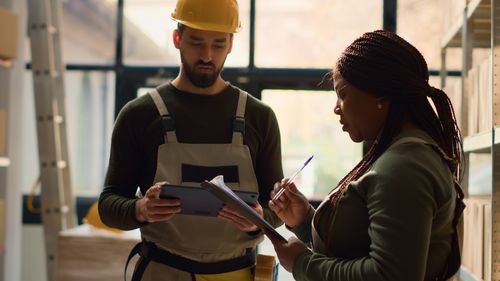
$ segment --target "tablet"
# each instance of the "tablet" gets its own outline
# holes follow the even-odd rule
[[[211,181],[204,181],[201,186],[213,194],[222,201],[252,222],[260,228],[264,230],[265,235],[279,240],[286,243],[288,241],[283,236],[274,229],[274,227],[252,208],[250,206],[240,199],[240,197],[224,183],[223,175],[215,176]]]
[[[224,203],[211,193],[205,189],[200,187],[196,187],[176,185],[166,184],[167,185],[162,185],[160,193],[160,198],[177,198],[181,200],[181,210],[180,214],[206,216],[217,216],[219,210],[223,207]],[[238,191],[234,190],[235,194],[248,204],[253,206],[257,201],[259,195],[255,192]]]

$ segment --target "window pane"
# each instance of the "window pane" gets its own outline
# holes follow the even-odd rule
[[[336,97],[333,92],[320,91],[265,90],[262,94],[262,100],[273,108],[277,116],[281,132],[284,175],[289,177],[299,169],[309,155],[313,154],[314,158],[295,180],[303,193],[310,199],[323,199],[326,194],[331,191],[345,174],[353,168],[356,163],[360,161],[362,154],[362,145],[352,142],[347,133],[343,132],[339,122],[338,116],[334,115],[333,110],[336,101]]]
[[[382,0],[353,0],[349,1],[339,0],[274,0],[272,1],[256,1],[256,51],[255,55],[256,65],[266,67],[331,68],[341,52],[350,43],[364,32],[382,28]]]
[[[98,195],[103,186],[105,173],[107,168],[112,127],[114,122],[114,106],[115,76],[113,72],[93,72],[71,71],[65,75],[67,128],[72,182],[75,194],[82,195]]]
[[[69,154],[70,170],[74,195],[97,196],[102,189],[109,156],[109,151],[112,127],[114,122],[114,91],[115,77],[112,72],[97,72],[67,71],[65,75],[65,97],[66,126]],[[36,127],[33,107],[33,116],[31,120],[24,118],[22,127],[31,138],[23,140],[28,148],[37,147]],[[26,95],[33,97],[33,83],[31,71],[27,71],[25,77],[26,85]],[[39,162],[38,149],[34,150],[35,157],[31,154],[22,161],[26,163]],[[23,189],[23,192],[29,192],[29,189]]]
[[[176,0],[129,0],[125,1],[124,24],[124,63],[129,64],[154,65],[161,65],[174,66],[180,63],[178,50],[174,46],[172,42],[172,32],[176,27],[176,22],[172,20],[170,16],[175,8]],[[226,66],[247,66],[249,54],[249,0],[239,0],[240,16],[242,23],[242,27],[241,31],[235,34],[233,49],[226,61]]]
[[[62,1],[62,17],[61,28],[62,32],[63,56],[64,62],[70,64],[113,64],[115,59],[116,26],[117,0],[93,0],[89,1],[73,0]],[[27,61],[31,61],[31,57],[30,44],[26,44],[26,55]]]
[[[444,33],[442,17],[443,12],[442,1],[408,0],[398,0],[397,23],[397,33],[415,46],[423,55],[427,62],[429,69],[439,69],[441,66],[441,39]],[[448,48],[447,51],[446,65],[447,69],[461,70],[461,60],[462,53],[460,49],[454,48]]]

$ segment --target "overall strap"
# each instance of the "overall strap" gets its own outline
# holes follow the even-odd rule
[[[235,116],[233,122],[233,132],[232,143],[242,145],[243,143],[243,137],[245,130],[245,121],[244,117],[246,105],[247,97],[248,93],[242,90],[240,90],[239,94],[238,103]]]
[[[463,224],[463,220],[461,219],[464,208],[465,210],[464,194],[459,183],[454,178],[454,187],[457,194],[453,220],[452,221],[453,232],[452,236],[451,251],[446,262],[445,266],[437,277],[432,279],[432,281],[443,281],[448,280],[459,270],[461,263],[461,249],[460,249]],[[400,144],[413,142],[426,144],[432,147],[444,160],[448,161],[452,160],[438,145],[426,141],[417,137],[403,137],[392,144],[389,148],[396,146]]]
[[[146,246],[142,243],[144,242],[139,242],[139,243],[135,245],[129,254],[129,255],[126,262],[124,273],[124,281],[126,281],[128,264],[129,264],[130,260],[136,255],[140,255],[140,257],[138,261],[135,269],[133,273],[131,281],[139,281],[141,280],[147,266],[151,260],[147,256],[142,254],[144,251],[143,247]]]
[[[161,117],[161,121],[165,134],[164,133],[165,143],[177,143],[177,137],[175,132],[174,121],[172,117],[169,113],[165,103],[164,102],[159,93],[155,88],[148,93],[153,100],[158,111]]]
[[[239,257],[227,260],[215,262],[203,263],[188,259],[158,248],[153,242],[142,241],[135,245],[128,256],[125,268],[125,281],[126,279],[126,273],[129,262],[135,255],[139,254],[140,258],[134,271],[131,281],[140,281],[149,262],[152,261],[166,265],[191,274],[216,274],[235,271],[247,267],[254,266],[256,262],[255,251],[252,249],[248,249],[244,255]]]

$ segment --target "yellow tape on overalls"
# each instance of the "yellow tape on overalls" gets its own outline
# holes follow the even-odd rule
[[[252,273],[251,272],[251,267],[247,267],[249,268],[244,268],[236,271],[224,273],[216,274],[205,274],[207,275],[199,274],[195,274],[195,277],[196,281],[236,281],[234,280],[243,281],[254,281],[254,277]]]

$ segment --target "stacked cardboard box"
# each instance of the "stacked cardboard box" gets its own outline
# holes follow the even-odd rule
[[[449,97],[454,109],[454,113],[457,121],[462,130],[463,127],[462,120],[462,88],[461,81],[457,79],[456,80],[448,79],[447,83],[444,89],[443,90],[448,96]]]
[[[99,281],[103,280],[112,281],[122,281],[124,277],[124,271],[126,260],[130,251],[136,243],[140,242],[140,236],[139,231],[127,232],[119,234],[108,231],[93,228],[88,225],[82,225],[75,228],[63,231],[59,234],[57,275],[58,281]],[[129,267],[128,278],[129,281],[136,259],[134,259]]]
[[[492,75],[492,57],[489,56],[479,61],[474,61],[473,67],[468,71],[468,75],[465,82],[467,86],[466,89],[465,102],[467,110],[466,116],[467,120],[467,128],[466,132],[468,136],[472,136],[484,132],[490,131],[492,127],[492,103],[493,87],[491,79]]]
[[[273,280],[273,277],[275,273],[275,264],[276,266],[275,258],[274,256],[264,255],[259,254],[257,257],[257,262],[255,272],[255,277],[254,281],[266,281]]]
[[[18,18],[16,14],[7,9],[0,6],[0,59],[7,60],[15,58],[17,55],[18,29]]]
[[[475,196],[473,197],[469,197],[466,201],[466,207],[464,211],[464,234],[462,256],[462,264],[466,271],[477,279],[480,280],[490,280],[485,278],[486,269],[488,269],[491,263],[489,256],[490,239],[488,238],[491,234],[491,223],[488,222],[488,216],[491,211],[491,207],[490,198],[487,196]]]

